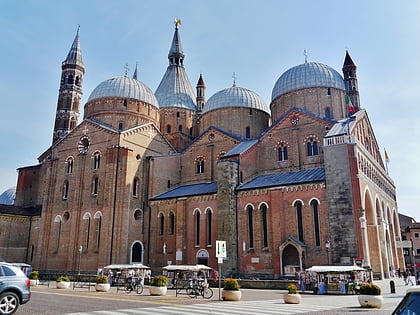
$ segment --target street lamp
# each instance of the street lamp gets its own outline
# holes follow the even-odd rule
[[[330,242],[331,241],[327,240],[325,242],[326,252],[327,250],[327,255],[328,265],[332,264],[330,262]]]

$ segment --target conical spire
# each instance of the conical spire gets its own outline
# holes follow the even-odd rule
[[[349,54],[348,50],[346,50],[346,54],[345,59],[343,66],[343,67],[350,66],[356,66]]]
[[[79,35],[80,26],[78,26],[77,32],[75,38],[68,54],[65,61],[63,61],[63,65],[70,64],[77,64],[83,67],[84,67],[82,59],[82,54]]]
[[[136,62],[136,65],[135,70],[133,75],[133,79],[138,80],[137,71],[137,67],[138,67]]]
[[[183,64],[184,55],[178,30],[180,23],[181,25],[181,20],[177,19],[176,18],[174,22],[175,24],[175,31],[170,50],[168,56],[170,66],[171,65],[178,65],[182,66]]]

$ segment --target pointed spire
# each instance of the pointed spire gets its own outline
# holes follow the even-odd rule
[[[197,85],[197,87],[202,87],[204,86],[205,88],[205,85],[201,72],[199,78]]]
[[[135,70],[133,75],[133,79],[138,80],[137,71],[138,65],[136,61],[136,63]]]
[[[170,66],[171,65],[178,65],[182,66],[183,64],[184,55],[178,30],[181,23],[181,20],[177,19],[176,18],[174,22],[175,24],[175,31],[170,50],[168,56]]]
[[[234,71],[232,76],[233,80],[233,87],[236,87],[236,74]]]
[[[346,50],[346,54],[345,59],[343,66],[343,67],[350,66],[356,66],[349,54],[348,50]]]
[[[82,59],[82,54],[80,42],[79,33],[80,29],[80,25],[78,25],[78,27],[76,35],[65,61],[63,61],[62,65],[71,64],[76,64],[81,66],[84,67],[84,65]]]

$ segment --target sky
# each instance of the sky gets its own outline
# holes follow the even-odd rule
[[[37,164],[37,158],[51,145],[61,72],[61,62],[65,59],[80,24],[80,37],[85,71],[80,122],[83,115],[83,106],[93,89],[103,81],[112,77],[124,75],[126,63],[131,76],[138,63],[138,79],[155,91],[168,65],[167,57],[174,32],[174,18],[181,19],[180,34],[185,57],[184,64],[191,83],[194,88],[201,73],[205,81],[207,99],[216,92],[232,86],[234,72],[237,86],[255,91],[269,106],[274,83],[286,70],[304,62],[306,52],[308,60],[329,65],[340,73],[347,49],[357,67],[361,106],[367,111],[382,153],[386,150],[390,158],[389,173],[396,186],[399,212],[420,220],[419,212],[416,208],[420,197],[420,168],[418,163],[420,155],[420,128],[417,105],[420,83],[420,2],[416,0],[397,1],[387,0],[355,0],[351,1],[331,0],[266,0],[260,1],[238,0],[214,0],[210,1],[190,0],[175,1],[153,0],[97,0],[48,1],[44,0],[1,0],[0,5],[0,36],[2,40],[0,52],[0,134],[3,144],[0,153],[0,192],[17,185],[17,168]]]

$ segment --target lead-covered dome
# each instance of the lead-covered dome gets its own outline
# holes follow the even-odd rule
[[[153,105],[158,108],[159,107],[158,102],[156,98],[151,89],[141,82],[135,79],[124,76],[117,77],[111,78],[101,83],[93,90],[88,99],[88,103],[89,102],[95,99],[110,97],[133,99],[141,101]]]
[[[337,88],[335,89],[345,90],[345,85],[343,77],[335,70],[329,66],[320,63],[312,62],[305,62],[305,63],[292,68],[283,73],[277,81],[272,91],[272,100],[283,94],[305,88],[321,87]]]
[[[232,107],[241,107],[257,109],[270,114],[270,110],[259,95],[249,90],[244,88],[239,87],[235,86],[219,91],[209,98],[202,110],[203,114],[210,111],[221,108]]]

